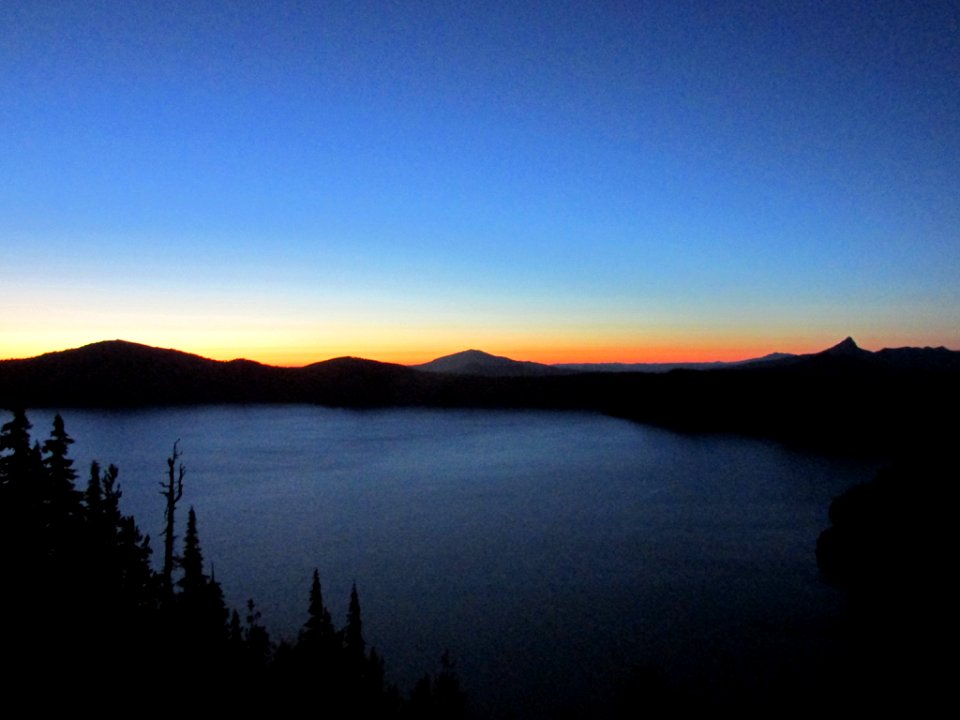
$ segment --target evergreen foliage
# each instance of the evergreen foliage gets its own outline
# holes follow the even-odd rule
[[[58,414],[54,417],[52,434],[43,444],[42,449],[46,456],[43,462],[50,480],[53,484],[63,486],[54,491],[63,490],[74,493],[73,482],[76,478],[76,473],[73,469],[73,460],[68,457],[69,446],[75,441],[66,433],[62,417]]]
[[[361,613],[356,584],[354,583],[351,590],[347,618],[347,624],[344,631],[344,648],[348,657],[352,660],[362,659],[365,651],[365,642],[363,638]]]
[[[38,561],[31,555],[42,553],[41,547],[45,544],[45,538],[40,532],[41,525],[42,491],[44,483],[44,471],[39,448],[31,445],[30,430],[32,426],[23,410],[15,410],[12,419],[0,427],[0,531],[4,549],[11,548],[11,543],[21,548],[21,553],[11,552],[5,560],[15,564],[23,563],[27,568]]]
[[[297,648],[301,664],[312,669],[307,673],[316,675],[317,682],[330,685],[333,676],[339,642],[339,637],[334,628],[330,613],[324,604],[318,569],[314,568],[309,595],[308,617],[298,637]]]
[[[330,614],[324,605],[318,569],[314,568],[309,596],[308,617],[300,637],[300,642],[306,645],[315,643],[320,644],[328,643],[335,635]]]
[[[155,692],[159,682],[171,703],[178,689],[210,709],[227,706],[300,709],[303,701],[320,702],[325,714],[348,714],[382,718],[457,717],[461,714],[436,714],[445,697],[458,694],[456,682],[441,674],[428,696],[429,714],[419,714],[417,701],[401,702],[397,690],[384,684],[384,661],[373,648],[367,654],[356,584],[352,586],[346,625],[338,632],[324,603],[318,570],[313,570],[307,617],[296,643],[274,646],[253,600],[248,600],[244,624],[239,612],[227,610],[219,582],[205,572],[195,509],[189,508],[181,556],[174,555],[174,512],[183,495],[184,471],[177,442],[167,462],[167,479],[160,487],[165,503],[164,556],[161,572],[152,570],[150,538],[141,532],[133,517],[122,514],[118,468],[92,462],[84,491],[78,491],[69,447],[73,442],[57,414],[48,440],[31,445],[30,422],[20,409],[0,429],[0,568],[6,587],[0,595],[0,617],[6,618],[5,655],[16,662],[7,677],[9,687],[27,686],[37,676],[79,690],[73,697],[90,698],[89,688],[103,688],[104,703]],[[225,696],[217,690],[211,672],[244,682],[245,694]]]
[[[196,514],[192,505],[188,512],[188,519],[184,543],[184,549],[179,563],[182,570],[182,576],[176,583],[180,590],[180,599],[186,601],[201,596],[206,585],[209,580],[203,572],[203,558],[198,536]]]
[[[14,411],[12,419],[0,427],[0,453],[7,453],[0,456],[0,485],[5,487],[25,478],[26,474],[32,470],[28,465],[30,453],[30,436],[29,432],[32,426],[22,408]]]
[[[436,720],[459,720],[468,718],[466,695],[461,689],[454,662],[446,650],[440,657],[440,669],[435,678],[428,673],[419,680],[412,691],[409,706],[409,717]]]
[[[182,573],[176,585],[179,589],[176,599],[177,631],[183,635],[183,643],[192,650],[191,662],[196,663],[208,662],[215,659],[225,651],[224,643],[228,635],[228,611],[224,603],[222,590],[219,584],[204,573],[202,551],[200,546],[195,509],[190,506],[182,553],[179,563]]]
[[[247,600],[246,628],[244,634],[247,655],[253,666],[257,668],[263,668],[267,666],[272,656],[272,644],[267,631],[261,623],[261,615],[252,598]]]

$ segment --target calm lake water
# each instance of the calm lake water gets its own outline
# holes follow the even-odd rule
[[[163,509],[159,488],[174,441],[179,438],[186,472],[180,522],[191,504],[197,509],[202,548],[231,605],[240,608],[252,596],[273,636],[294,638],[306,615],[310,575],[318,567],[325,597],[337,623],[343,625],[351,582],[358,583],[366,638],[386,657],[388,677],[407,690],[421,673],[436,669],[441,651],[449,650],[477,711],[497,717],[509,709],[518,717],[548,715],[557,707],[591,709],[612,696],[612,687],[640,666],[653,666],[708,696],[761,688],[789,672],[819,663],[842,598],[819,582],[813,549],[831,499],[849,485],[869,479],[874,467],[790,451],[775,444],[729,436],[689,436],[593,414],[514,411],[343,410],[306,406],[216,406],[132,411],[63,410],[82,484],[92,458],[119,466],[125,512],[134,514],[159,554]],[[37,440],[48,435],[53,413],[36,409],[29,414]]]

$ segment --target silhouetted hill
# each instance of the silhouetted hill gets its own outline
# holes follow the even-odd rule
[[[883,349],[874,353],[874,357],[888,366],[903,370],[954,371],[960,371],[960,352],[953,351],[941,346],[936,348],[926,347],[921,348],[909,347]]]
[[[960,371],[960,352],[949,350],[943,347],[932,348],[928,347],[921,348],[911,347],[884,349],[874,352],[859,347],[853,338],[848,337],[839,343],[825,350],[815,353],[782,357],[763,363],[762,368],[776,370],[785,368],[827,371],[838,371],[841,367],[848,370],[857,369],[862,372],[889,372],[906,371],[940,373]],[[749,364],[751,368],[759,368],[760,365]]]
[[[467,373],[425,371],[399,365],[345,357],[296,368],[278,368],[244,360],[225,362],[115,340],[29,359],[0,361],[0,407],[136,406],[215,403],[308,403],[352,407],[420,406],[427,407],[528,408],[596,411],[688,432],[734,432],[838,449],[884,450],[889,445],[942,433],[945,425],[957,423],[945,410],[960,401],[960,353],[940,348],[903,348],[869,353],[849,339],[825,351],[704,370],[677,369],[664,373],[637,372],[541,373],[539,366],[473,352],[456,354],[448,362]],[[487,372],[477,372],[472,363],[481,361]]]
[[[412,404],[414,398],[424,392],[418,373],[404,366],[351,357],[342,357],[312,364],[302,368],[290,370],[294,400],[340,406],[379,406]]]
[[[684,362],[664,363],[562,363],[553,365],[553,367],[576,372],[637,372],[664,373],[673,370],[710,370],[741,366],[754,363],[760,363],[794,357],[796,355],[785,353],[775,352],[758,358],[754,358],[738,361]]]
[[[908,452],[893,454],[870,482],[853,486],[834,500],[829,507],[830,526],[821,533],[816,544],[816,556],[822,579],[850,594],[845,630],[850,638],[844,681],[850,698],[857,698],[858,712],[874,709],[886,712],[896,702],[910,713],[941,707],[952,684],[949,665],[942,662],[941,644],[957,624],[952,575],[955,529],[953,502],[955,471],[954,444],[940,440],[907,448]]]
[[[388,397],[385,392],[400,376],[414,373],[400,366],[350,358],[335,359],[301,368],[273,367],[247,360],[217,361],[186,353],[117,340],[96,343],[76,349],[52,353],[29,359],[0,361],[0,404],[7,406],[133,406],[217,403],[282,402],[314,402],[328,404],[383,404]]]
[[[553,366],[527,361],[518,361],[506,357],[492,355],[479,350],[472,349],[438,358],[427,363],[410,367],[427,372],[490,377],[524,377],[565,374],[563,370]]]
[[[956,420],[942,411],[960,398],[960,353],[917,349],[911,354],[871,352],[859,347],[850,338],[822,352],[736,368],[707,372],[677,381],[677,394],[699,404],[700,410],[689,415],[689,419],[676,418],[677,424],[714,429],[723,426],[735,431],[845,448],[870,447],[882,450],[908,442],[912,445],[943,433],[946,426],[956,426]],[[901,360],[910,357],[911,364]]]
[[[849,336],[836,345],[817,354],[824,355],[850,357],[868,357],[871,353],[859,347],[853,338]]]
[[[0,391],[8,404],[27,401],[32,405],[60,404],[65,405],[131,405],[179,403],[197,399],[202,403],[220,396],[219,388],[228,375],[247,376],[256,373],[256,369],[243,365],[227,365],[182,352],[156,348],[117,340],[96,343],[76,349],[46,354],[32,359],[3,361],[0,365]]]

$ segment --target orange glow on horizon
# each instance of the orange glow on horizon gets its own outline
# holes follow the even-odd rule
[[[439,345],[425,349],[400,348],[379,350],[372,348],[351,351],[344,348],[239,348],[201,345],[188,347],[166,343],[133,340],[129,341],[166,349],[172,349],[219,361],[243,359],[281,367],[300,367],[338,357],[350,356],[383,362],[410,365],[425,363],[437,358],[470,349],[476,349],[517,360],[548,364],[569,363],[660,363],[683,362],[734,361],[763,355],[774,350],[758,346],[729,347],[719,346],[606,346],[602,347],[572,346],[537,347],[533,346],[485,346],[481,343],[462,347],[450,347]],[[0,348],[0,359],[30,358],[47,353],[75,348],[98,341],[91,341],[57,347],[37,347],[30,345]],[[813,349],[800,349],[796,352],[809,352]]]
[[[470,349],[474,349],[520,361],[529,361],[546,364],[581,363],[646,363],[729,362],[761,357],[773,352],[808,353],[826,349],[832,342],[818,345],[800,343],[771,347],[765,344],[755,343],[738,346],[728,345],[691,345],[605,346],[599,347],[562,345],[553,347],[472,344],[468,346],[454,347],[439,345],[425,349],[394,348],[380,350],[373,348],[351,350],[346,348],[288,349],[275,348],[244,351],[222,348],[183,350],[215,360],[226,361],[240,358],[281,367],[301,367],[314,363],[347,356],[403,365],[416,365]]]
[[[204,342],[196,337],[129,338],[130,342],[177,350],[220,361],[243,359],[281,367],[300,367],[338,357],[349,356],[404,365],[415,365],[469,349],[475,349],[516,360],[548,364],[571,363],[664,363],[736,361],[760,357],[775,352],[802,354],[821,351],[844,339],[840,337],[764,338],[747,337],[732,339],[717,335],[698,343],[674,338],[651,338],[635,343],[604,343],[601,338],[590,337],[561,341],[546,338],[497,340],[492,334],[472,342],[426,340],[417,346],[398,339],[381,344],[355,338],[351,344],[315,345],[289,343],[278,337],[266,342],[239,342],[234,345],[219,337],[216,343]],[[57,344],[45,336],[19,345],[0,344],[0,359],[30,358],[47,353],[80,347],[100,340],[65,339]],[[868,349],[924,344],[892,337],[885,343],[871,336],[859,344]]]
[[[227,361],[240,358],[282,367],[300,367],[334,358],[348,356],[401,365],[417,365],[445,356],[472,349],[520,361],[529,361],[547,364],[578,363],[657,363],[735,361],[758,357],[773,352],[813,352],[824,349],[829,345],[798,348],[774,349],[758,344],[740,346],[718,345],[671,345],[617,346],[561,345],[542,347],[528,345],[475,343],[461,346],[436,345],[421,349],[403,348],[380,349],[372,347],[351,349],[343,347],[309,349],[305,348],[288,349],[270,348],[239,350],[227,348],[203,348],[185,351],[216,360]]]

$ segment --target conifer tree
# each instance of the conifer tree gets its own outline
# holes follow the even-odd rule
[[[455,670],[455,664],[446,650],[440,658],[440,671],[435,679],[428,672],[417,682],[411,694],[408,705],[408,716],[420,718],[434,718],[448,720],[464,720],[469,717],[466,701],[466,695],[460,687],[459,679]]]
[[[120,509],[119,503],[122,496],[122,492],[117,481],[119,471],[117,466],[110,464],[102,477],[102,512],[105,520],[118,528],[123,517]]]
[[[119,551],[119,560],[121,591],[131,612],[141,614],[155,609],[159,585],[158,580],[151,567],[150,560],[152,553],[149,535],[143,535],[137,525],[133,516],[121,516],[117,526],[117,544]]]
[[[344,630],[344,646],[348,659],[354,661],[363,659],[365,652],[365,644],[362,633],[362,624],[360,606],[355,582],[351,591],[347,617],[347,624]]]
[[[84,496],[88,540],[91,544],[90,554],[99,560],[99,564],[103,566],[115,564],[118,553],[117,539],[119,512],[118,504],[119,492],[113,490],[117,469],[111,465],[106,474],[101,474],[100,464],[95,460],[91,462],[90,474]],[[111,512],[116,511],[117,517]]]
[[[316,688],[318,692],[326,694],[339,692],[342,688],[341,675],[341,637],[334,629],[331,616],[324,604],[318,569],[314,568],[309,595],[308,617],[300,633],[293,653],[290,658],[297,683],[302,686]]]
[[[13,410],[13,418],[0,427],[0,469],[0,487],[7,486],[26,476],[29,466],[31,454],[29,432],[32,426],[23,409]]]
[[[0,426],[0,542],[0,558],[6,563],[7,559],[17,563],[24,559],[22,553],[13,551],[14,542],[29,553],[32,548],[22,545],[36,542],[38,529],[35,525],[39,520],[38,509],[33,499],[37,492],[36,483],[41,482],[42,466],[37,466],[34,453],[31,449],[30,429],[31,425],[23,410],[14,410],[12,419]]]
[[[208,580],[203,571],[203,558],[198,536],[196,515],[192,505],[188,512],[188,519],[184,543],[184,548],[180,563],[183,573],[177,584],[181,591],[181,597],[190,600],[201,597]]]
[[[324,605],[318,569],[314,568],[309,598],[308,617],[300,636],[300,641],[304,647],[313,652],[320,652],[328,646],[335,634],[330,613]]]
[[[103,490],[99,463],[95,460],[91,462],[89,479],[83,495],[84,503],[85,530],[83,536],[86,570],[89,575],[89,585],[94,596],[106,596],[118,586],[117,577],[117,547],[114,527],[104,518]]]
[[[441,657],[441,670],[434,684],[433,690],[436,708],[440,717],[447,718],[452,720],[466,717],[466,694],[461,690],[458,676],[455,670],[455,664],[451,658],[448,651],[444,651]]]
[[[92,573],[99,575],[104,592],[112,593],[120,611],[127,614],[141,615],[153,607],[156,593],[156,579],[150,564],[151,549],[149,537],[142,534],[133,517],[123,515],[120,509],[121,489],[117,481],[119,470],[112,464],[102,474],[98,461],[92,461],[90,475],[84,496],[87,524],[88,562]]]
[[[92,523],[98,523],[102,517],[103,509],[103,488],[100,473],[100,464],[95,460],[91,462],[90,476],[84,495],[84,501],[87,511],[88,520]]]
[[[75,489],[76,473],[73,468],[73,460],[68,457],[69,446],[75,441],[65,432],[63,420],[58,412],[54,419],[50,438],[42,445],[44,473],[44,480],[41,487],[41,499],[43,519],[51,553],[55,556],[71,555],[76,549],[75,536],[79,530],[83,509],[81,505],[82,494]]]
[[[69,486],[69,493],[74,491],[73,483],[76,479],[76,473],[73,468],[73,460],[67,457],[69,448],[74,441],[65,431],[63,419],[58,412],[54,419],[50,438],[44,442],[42,449],[46,456],[43,461],[51,481],[56,485]],[[63,492],[66,488],[62,490],[58,487],[54,492]]]
[[[231,613],[228,629],[228,639],[232,646],[239,647],[243,645],[244,639],[243,630],[239,614],[237,610],[233,609]]]
[[[30,430],[32,426],[23,410],[13,410],[13,418],[0,427],[0,574],[6,588],[19,587],[23,592],[11,599],[28,610],[49,595],[43,586],[51,577],[47,564],[50,552],[50,538],[46,531],[47,519],[43,501],[46,475],[39,443],[31,443]]]
[[[40,607],[46,594],[42,585],[46,574],[44,544],[39,498],[39,487],[43,477],[43,468],[37,451],[31,447],[30,429],[31,425],[23,410],[14,410],[12,419],[0,426],[0,575],[3,579],[3,590],[0,594],[0,616],[7,620],[4,637],[5,657],[16,658],[18,653],[29,652],[36,641],[36,624],[44,621]]]
[[[192,635],[194,640],[208,644],[214,644],[226,638],[226,624],[228,615],[219,583],[207,576],[203,570],[203,556],[200,546],[196,515],[192,505],[188,512],[188,519],[184,542],[184,549],[179,564],[182,570],[182,575],[176,584],[180,591],[177,598],[181,618],[185,625],[185,629]]]
[[[271,658],[272,646],[268,632],[260,622],[261,614],[252,598],[247,600],[247,607],[245,639],[249,657],[255,667],[265,667]]]
[[[11,543],[17,543],[19,550],[11,553],[30,566],[36,562],[28,557],[43,544],[43,524],[41,508],[42,490],[45,475],[39,446],[31,446],[30,430],[32,426],[23,409],[14,410],[12,419],[0,427],[0,537],[3,541],[1,552],[11,547]]]

